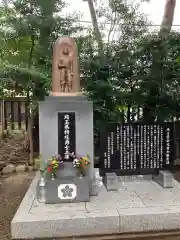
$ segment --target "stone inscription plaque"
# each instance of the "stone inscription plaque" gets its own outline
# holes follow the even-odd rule
[[[75,120],[75,112],[59,112],[58,115],[58,152],[64,160],[66,162],[72,161],[69,155],[70,153],[75,152],[76,152],[76,146],[75,139],[76,141]]]
[[[108,169],[109,168],[125,170],[148,169],[161,169],[168,165],[172,162],[173,156],[173,126],[170,122],[166,124],[145,125],[141,124],[122,124],[124,125],[116,124],[112,124],[108,130],[104,139],[104,147],[103,154],[104,164],[104,168]]]

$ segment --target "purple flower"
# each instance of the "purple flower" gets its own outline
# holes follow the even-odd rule
[[[62,157],[58,154],[54,157],[58,162],[61,162],[62,161]]]
[[[77,154],[76,153],[76,158],[79,159],[81,158],[81,155]]]

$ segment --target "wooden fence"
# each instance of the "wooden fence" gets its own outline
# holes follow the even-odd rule
[[[18,97],[14,98],[10,98],[3,100],[1,100],[0,105],[0,110],[1,108],[0,115],[0,120],[2,128],[2,129],[6,130],[8,127],[9,126],[13,130],[17,129],[20,130],[22,129],[27,130],[28,126],[28,103],[26,99],[27,98],[21,98]]]

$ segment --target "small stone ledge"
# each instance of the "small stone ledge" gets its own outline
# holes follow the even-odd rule
[[[4,166],[4,168],[3,168],[1,173],[3,174],[1,175],[6,175],[14,173],[28,172],[29,170],[29,172],[33,171],[37,171],[37,168],[34,166],[29,166],[25,164],[18,165],[16,166],[12,164],[7,164],[9,165]]]
[[[15,222],[15,221],[11,223],[12,239],[29,239],[40,238],[44,239],[46,237],[52,238],[59,237],[71,237],[89,235],[89,236],[93,235],[106,234],[115,234],[119,232],[119,215],[116,209],[112,210],[105,210],[103,211],[99,210],[88,213],[84,211],[73,211],[70,213],[65,212],[41,214],[31,214],[22,216],[22,218]]]
[[[168,171],[159,171],[159,174],[158,175],[154,175],[153,178],[158,184],[164,188],[173,188],[173,181],[174,177],[172,173]]]
[[[108,192],[109,191],[117,191],[118,189],[118,179],[116,173],[112,172],[113,173],[105,173],[105,176],[103,178],[103,182]]]

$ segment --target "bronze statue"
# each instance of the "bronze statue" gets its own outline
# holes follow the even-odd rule
[[[52,93],[53,95],[64,94],[71,94],[80,92],[80,83],[79,68],[77,52],[76,44],[74,40],[74,39],[64,36],[66,37],[60,37],[56,42],[54,45],[53,55],[52,78]]]

